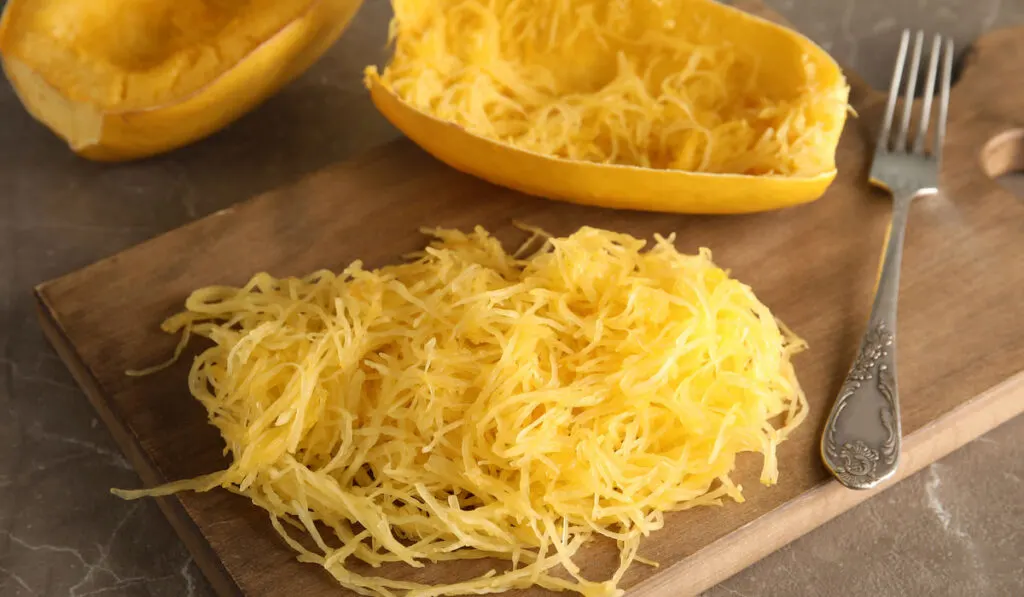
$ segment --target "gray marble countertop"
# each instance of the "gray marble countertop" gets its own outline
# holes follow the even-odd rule
[[[7,597],[52,596],[212,596],[212,592],[153,502],[124,502],[107,493],[111,486],[137,486],[136,476],[45,339],[34,317],[31,287],[260,192],[285,184],[398,135],[373,108],[358,75],[366,63],[383,61],[388,2],[368,0],[345,36],[313,69],[252,114],[212,138],[158,159],[115,167],[93,164],[74,157],[57,139],[25,113],[6,82],[0,83],[0,595]],[[864,596],[933,595],[1024,596],[1024,418],[1017,418],[708,591],[710,597],[819,595]],[[961,49],[985,30],[1024,22],[1024,0],[768,0],[802,30],[879,88],[886,84],[901,27],[923,27],[952,34]]]

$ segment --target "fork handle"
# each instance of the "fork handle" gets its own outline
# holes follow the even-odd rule
[[[821,449],[824,463],[842,484],[853,489],[870,489],[892,475],[897,467],[901,449],[901,428],[896,376],[896,320],[900,270],[906,226],[913,193],[901,193],[894,197],[892,218],[888,234],[871,314],[859,350],[830,413],[822,436]]]

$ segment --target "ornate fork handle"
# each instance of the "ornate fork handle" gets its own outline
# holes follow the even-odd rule
[[[824,461],[841,483],[853,489],[868,489],[880,483],[896,471],[900,453],[901,428],[896,378],[895,336],[900,266],[906,225],[910,204],[916,193],[902,193],[894,198],[892,219],[870,319],[858,353],[830,413],[822,438],[821,450]]]

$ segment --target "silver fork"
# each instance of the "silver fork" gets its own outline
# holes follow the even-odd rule
[[[821,439],[821,453],[826,465],[843,485],[855,489],[867,489],[877,485],[892,475],[897,468],[901,449],[901,428],[896,377],[896,322],[900,267],[907,219],[911,203],[915,198],[937,194],[939,168],[947,119],[952,71],[953,43],[936,34],[932,43],[923,97],[920,123],[912,144],[908,145],[912,107],[924,42],[924,32],[916,32],[905,88],[905,100],[898,129],[892,136],[893,122],[911,36],[909,30],[904,30],[892,79],[882,127],[875,149],[870,174],[870,183],[889,191],[893,197],[892,216],[871,315],[857,355],[830,413]],[[932,144],[927,148],[933,98],[941,55],[941,88]]]

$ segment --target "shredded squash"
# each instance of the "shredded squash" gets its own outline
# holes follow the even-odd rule
[[[663,527],[667,511],[720,503],[725,496],[742,502],[741,488],[729,478],[739,452],[763,454],[762,484],[777,481],[776,447],[804,418],[807,406],[789,357],[805,346],[746,287],[715,265],[706,249],[695,255],[679,254],[670,235],[651,245],[628,235],[586,227],[567,237],[552,238],[537,230],[519,252],[510,255],[487,231],[431,230],[432,243],[405,262],[370,271],[356,261],[339,274],[322,270],[300,279],[257,274],[243,287],[209,287],[196,290],[162,329],[183,334],[178,355],[191,335],[213,342],[193,362],[188,386],[223,436],[232,462],[227,470],[151,489],[115,492],[127,498],[223,487],[246,496],[269,513],[272,524],[302,560],[323,566],[343,586],[364,595],[420,597],[494,592],[537,585],[592,597],[622,595],[618,582],[637,556],[640,538]],[[423,565],[430,562],[484,557],[507,561],[488,574],[438,586],[355,572],[352,563]],[[621,566],[608,578],[587,578],[573,557],[598,535],[618,542]]]
[[[367,69],[367,85],[381,84],[414,109],[461,127],[470,133],[533,153],[572,160],[649,168],[751,175],[816,176],[833,170],[835,147],[845,119],[848,87],[836,67],[834,73],[795,38],[797,34],[767,36],[780,28],[708,0],[633,0],[625,3],[602,0],[393,0],[395,15],[390,29],[395,55],[380,75],[375,66]]]

